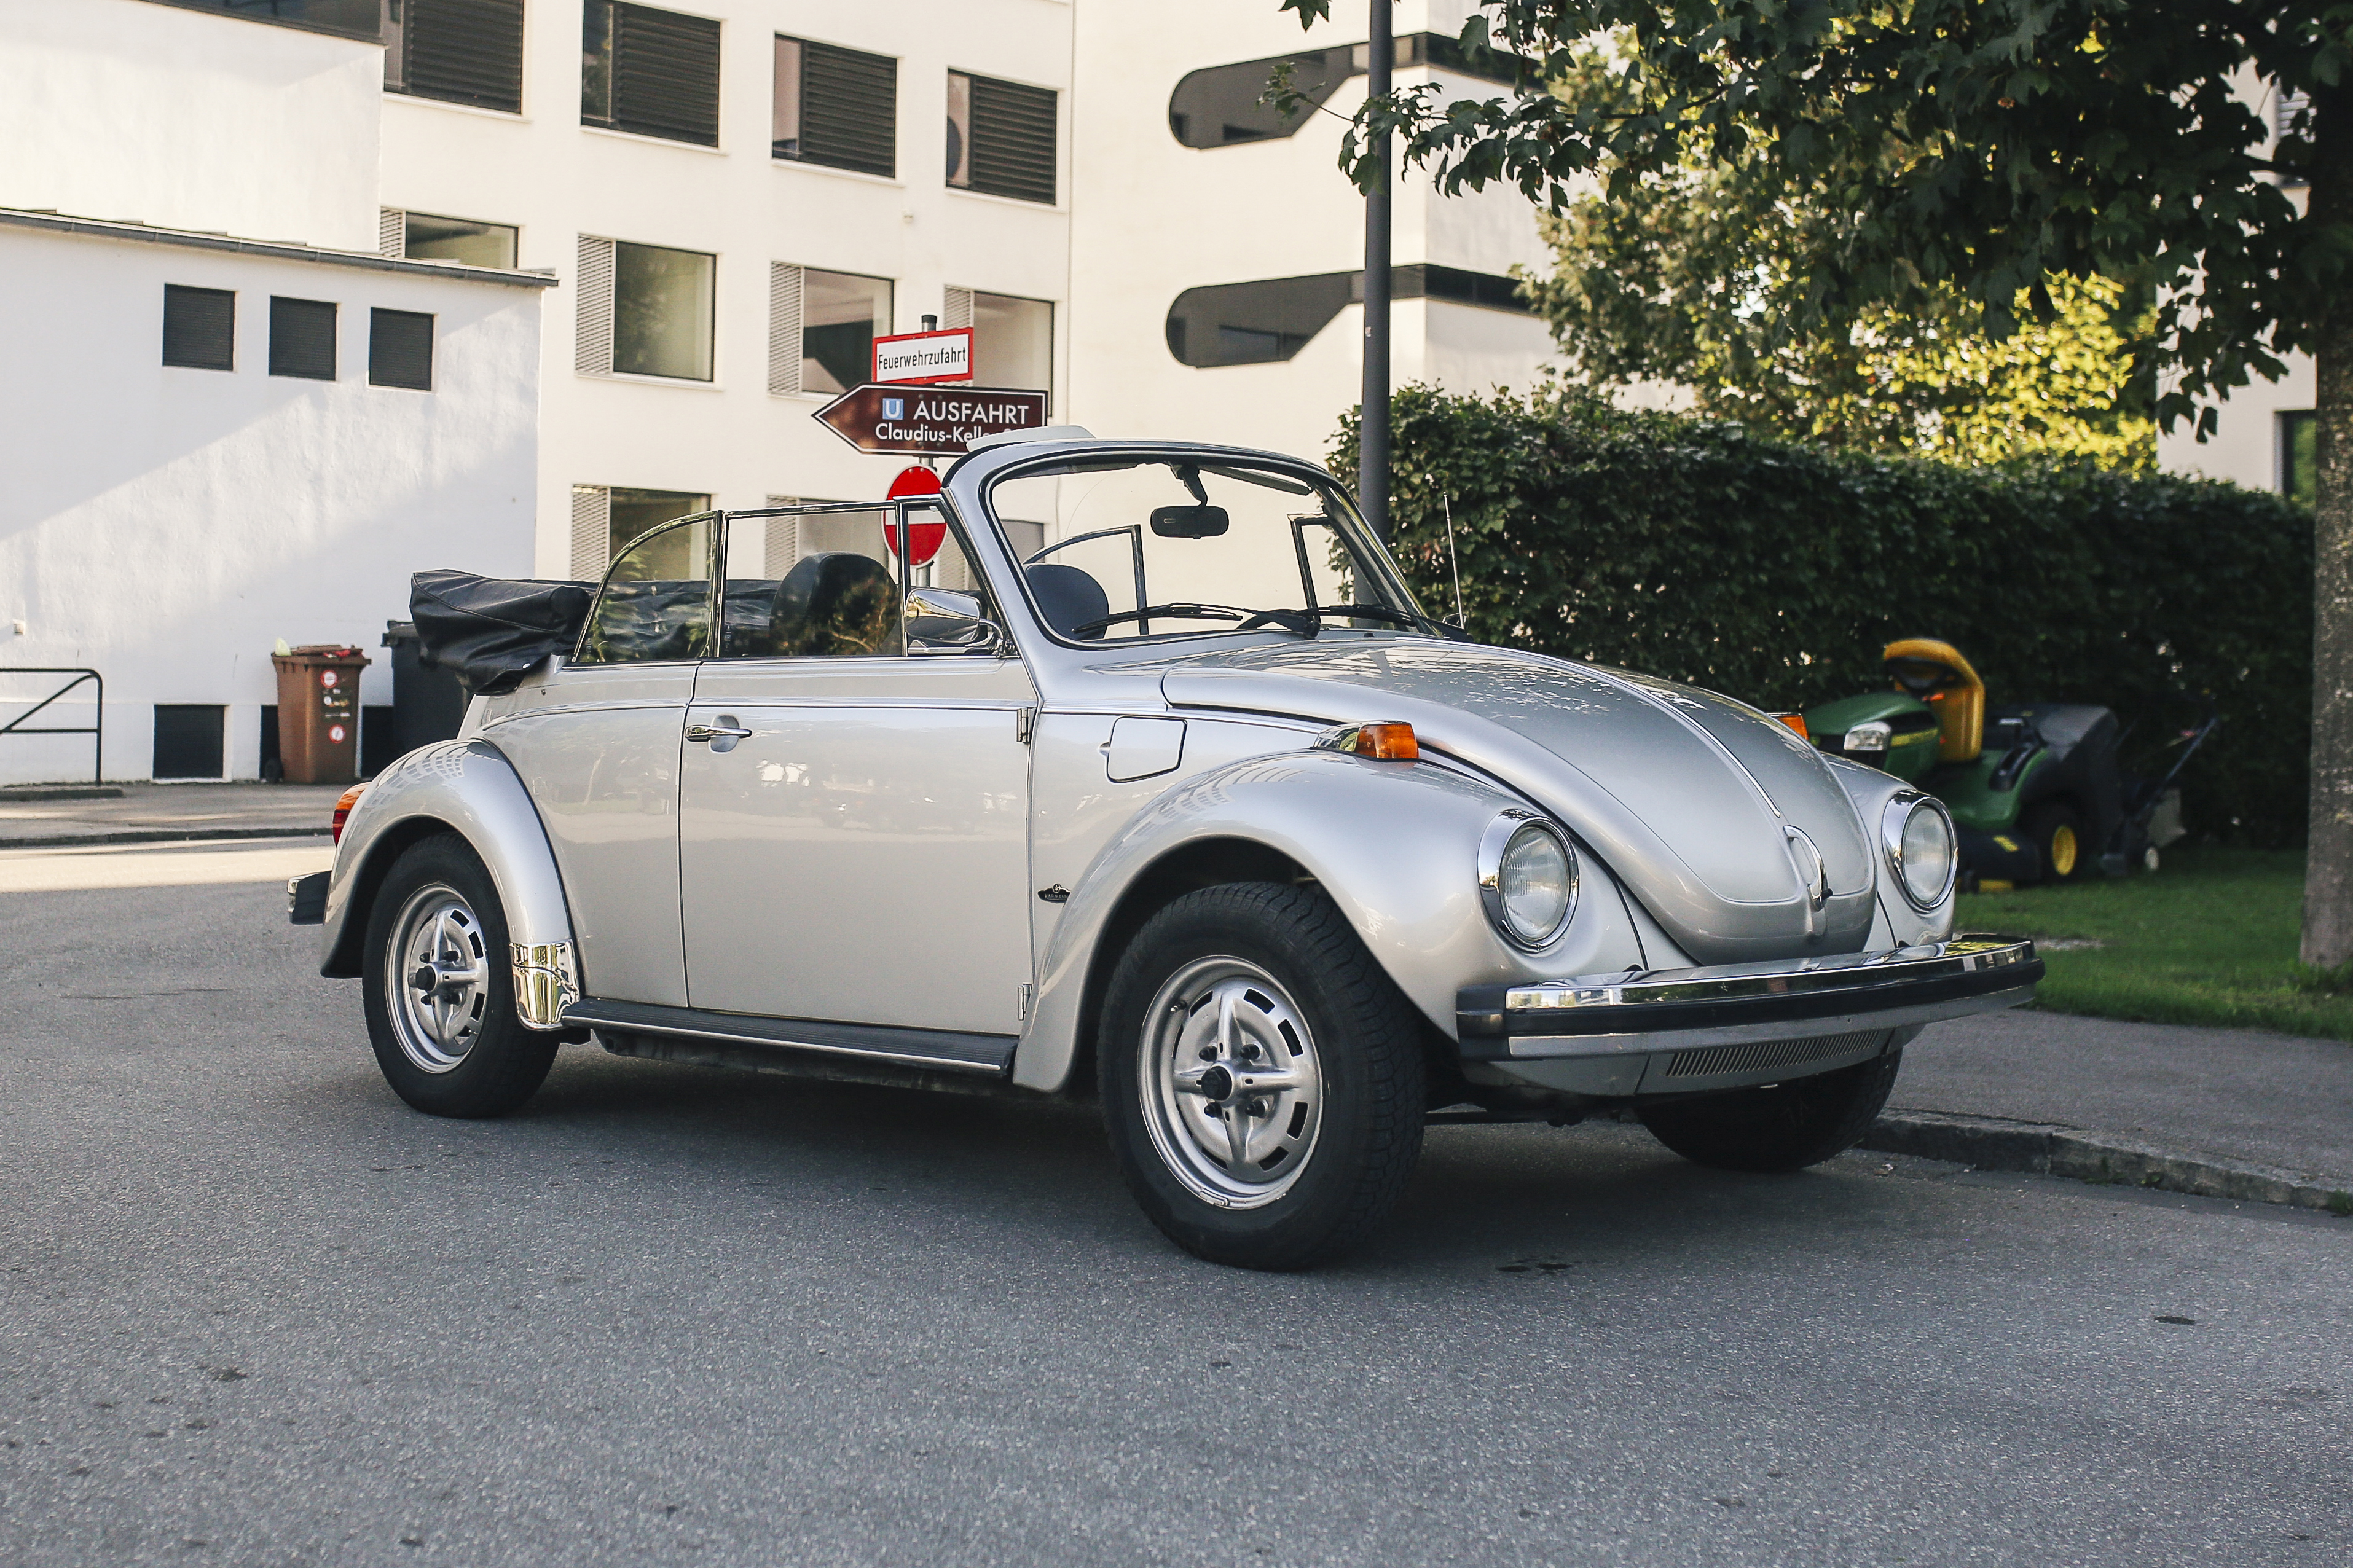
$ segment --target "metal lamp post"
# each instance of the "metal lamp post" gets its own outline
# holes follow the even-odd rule
[[[1358,493],[1360,509],[1377,538],[1386,544],[1389,538],[1390,452],[1390,404],[1391,200],[1388,133],[1385,130],[1372,136],[1370,149],[1378,174],[1366,195],[1365,266],[1363,279],[1364,314]],[[1394,54],[1390,0],[1372,0],[1367,68],[1368,96],[1382,97],[1390,92]]]

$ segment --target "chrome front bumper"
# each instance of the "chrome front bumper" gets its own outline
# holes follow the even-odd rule
[[[1969,934],[1939,943],[1804,960],[1629,973],[1523,984],[1471,986],[1458,994],[1458,1030],[1464,1061],[1483,1062],[1617,1056],[1886,1031],[2014,1005],[2030,1000],[2045,969],[2029,939]]]

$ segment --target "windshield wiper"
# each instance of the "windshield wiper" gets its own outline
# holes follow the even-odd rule
[[[1386,605],[1356,604],[1352,605],[1326,605],[1314,607],[1317,616],[1345,618],[1370,618],[1385,620],[1396,625],[1425,628],[1448,640],[1471,641],[1467,632],[1420,613],[1399,610]]]

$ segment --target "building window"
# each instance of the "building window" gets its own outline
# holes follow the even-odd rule
[[[516,226],[385,208],[385,254],[413,258],[453,261],[475,267],[512,269],[518,265],[519,231]]]
[[[1339,272],[1195,288],[1183,292],[1172,305],[1166,321],[1166,343],[1173,357],[1195,368],[1283,362],[1293,358],[1348,304],[1362,302],[1361,273]],[[1525,315],[1532,312],[1516,279],[1419,263],[1392,268],[1392,298],[1400,300],[1423,298]]]
[[[2316,414],[2310,410],[2284,412],[2278,415],[2280,490],[2288,500],[2308,506],[2315,503],[2316,488]]]
[[[164,292],[163,364],[220,371],[234,370],[235,292],[227,290],[166,285]]]
[[[521,112],[524,0],[384,0],[386,90],[512,113]]]
[[[613,298],[613,368],[617,373],[702,381],[712,381],[715,258],[709,254],[617,242],[615,247]]]
[[[434,318],[432,314],[375,308],[371,311],[369,382],[375,385],[426,391],[433,390]]]
[[[892,280],[772,263],[769,388],[773,395],[838,394],[870,380],[874,338],[889,332],[892,320]]]
[[[706,494],[575,484],[573,492],[570,575],[577,582],[601,581],[609,565],[630,542],[663,522],[709,510],[711,498]],[[698,574],[695,567],[686,563],[685,575]]]
[[[1053,336],[1053,306],[1049,302],[952,287],[946,290],[944,326],[970,328],[974,332],[973,357],[974,383],[979,386],[1052,391]]]
[[[177,7],[220,13],[257,21],[378,42],[385,0],[267,0],[259,5],[253,0],[159,0]]]
[[[720,22],[613,0],[587,0],[584,9],[582,123],[708,146],[718,145]]]
[[[156,704],[153,710],[153,745],[151,776],[156,779],[219,779],[225,776],[225,706],[211,704]]]
[[[273,375],[332,381],[336,375],[336,304],[329,302],[273,297],[270,302],[269,342],[269,374]]]
[[[1171,94],[1167,116],[1172,133],[1181,144],[1201,150],[1290,137],[1350,78],[1366,72],[1369,46],[1361,43],[1201,68],[1184,75]],[[1396,68],[1425,68],[1511,85],[1518,79],[1526,62],[1505,50],[1466,50],[1456,37],[1421,32],[1394,38]],[[1303,100],[1288,115],[1264,100],[1287,67],[1287,86]]]
[[[1056,201],[1057,94],[1052,90],[952,71],[948,78],[948,113],[946,132],[946,183],[953,187],[1050,205]]]
[[[888,177],[895,174],[896,59],[806,40],[776,37],[771,149],[775,157],[851,170]]]

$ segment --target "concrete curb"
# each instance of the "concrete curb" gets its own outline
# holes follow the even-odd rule
[[[1926,1111],[1884,1113],[1859,1145],[1869,1150],[1963,1163],[1982,1169],[2062,1176],[2099,1184],[2133,1184],[2170,1192],[2303,1207],[2353,1217],[2353,1179],[2343,1187],[2325,1185],[2277,1169],[2179,1155],[2147,1145],[2085,1132],[2073,1127]]]
[[[0,834],[0,853],[10,849],[97,845],[257,839],[311,838],[330,836],[330,828],[288,826],[255,828],[219,828],[176,830],[135,830],[33,837],[13,837]]]

